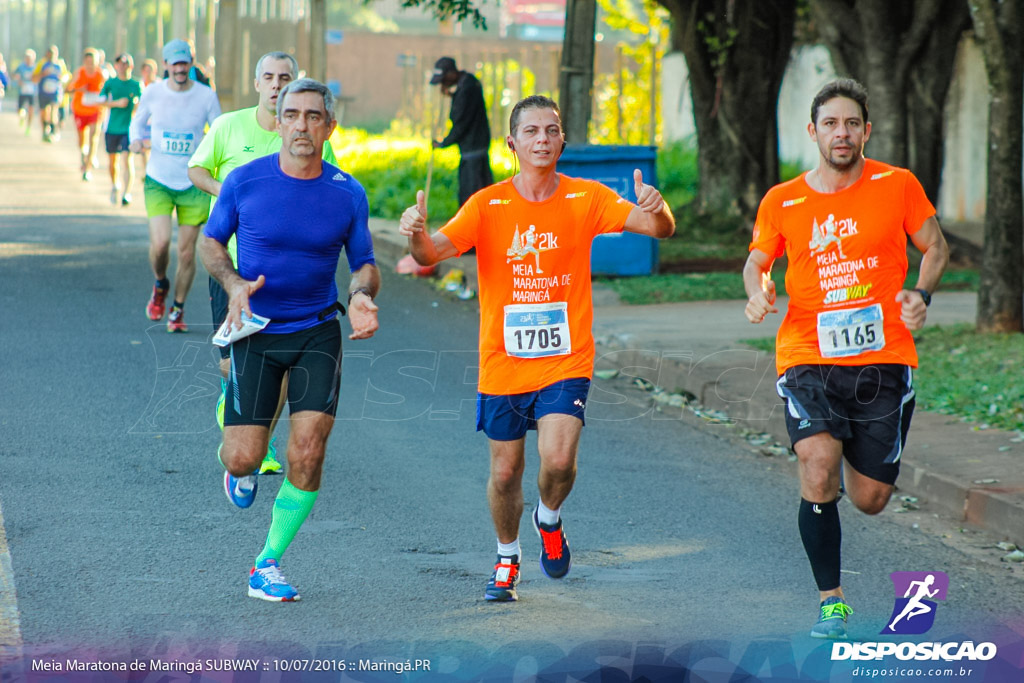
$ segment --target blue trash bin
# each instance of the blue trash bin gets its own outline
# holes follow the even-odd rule
[[[643,174],[644,182],[657,187],[656,168],[656,146],[642,146],[612,145],[607,146],[574,144],[567,146],[558,161],[557,170],[565,175],[596,180],[616,191],[621,196],[631,201],[636,201],[633,177],[633,170],[639,168]],[[658,261],[658,240],[644,235],[624,233],[601,235],[594,240],[592,247],[592,273],[599,275],[622,276],[650,275],[657,271]]]

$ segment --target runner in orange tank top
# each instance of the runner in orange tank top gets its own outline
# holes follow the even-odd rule
[[[846,638],[846,618],[851,611],[840,584],[840,524],[837,504],[843,479],[852,504],[869,515],[883,511],[892,494],[914,406],[912,371],[918,361],[911,332],[924,326],[928,304],[948,261],[948,249],[931,204],[911,172],[863,157],[863,148],[870,135],[866,90],[854,80],[842,79],[828,83],[813,99],[808,130],[820,153],[818,168],[771,189],[761,201],[743,277],[749,300],[744,311],[750,323],[761,323],[769,313],[777,313],[774,284],[768,278],[774,259],[786,253],[788,309],[777,336],[778,393],[787,401],[786,426],[798,458],[801,495],[799,530],[819,590],[820,616],[810,635],[821,638]],[[915,290],[902,288],[908,271],[906,245],[908,237],[923,254]]]
[[[440,231],[427,235],[424,192],[417,193],[417,203],[402,214],[399,231],[409,238],[410,251],[417,262],[427,267],[476,247],[481,305],[480,366],[477,427],[489,438],[491,463],[487,492],[498,539],[498,557],[484,596],[487,601],[516,601],[520,567],[519,525],[523,510],[524,437],[528,429],[538,430],[540,498],[532,522],[542,541],[540,568],[550,578],[563,578],[570,570],[571,558],[559,511],[575,480],[577,451],[594,362],[590,266],[591,242],[599,234],[626,230],[659,238],[673,235],[676,222],[657,189],[643,182],[641,171],[634,171],[635,206],[596,181],[568,177],[556,172],[556,163],[565,145],[557,103],[547,97],[533,96],[520,101],[512,110],[507,144],[522,169],[512,178],[477,192]]]
[[[85,49],[82,65],[69,85],[68,92],[73,94],[71,106],[75,121],[81,158],[81,171],[83,180],[90,181],[92,169],[97,167],[97,155],[100,127],[100,117],[101,111],[99,98],[105,79],[98,63],[98,55],[96,49],[91,47]]]

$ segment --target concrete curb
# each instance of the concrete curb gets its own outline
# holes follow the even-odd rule
[[[1024,547],[1024,460],[1021,455],[1001,452],[998,446],[1009,442],[1013,434],[996,430],[970,435],[966,447],[962,433],[970,428],[959,423],[950,424],[949,417],[918,411],[905,448],[898,486],[902,495],[913,495],[961,521],[984,528]],[[776,374],[774,356],[722,338],[712,345],[698,344],[696,350],[668,351],[657,348],[665,343],[646,342],[642,328],[633,327],[598,338],[597,369],[616,369],[623,375],[640,378],[667,391],[692,395],[703,408],[720,411],[748,429],[768,434],[784,446],[790,443],[785,424],[785,404],[775,391]],[[407,252],[406,241],[397,233],[397,222],[371,218],[370,225],[380,266],[392,268]],[[477,289],[476,256],[469,255],[439,263],[436,276],[442,277],[455,268],[463,270],[470,288]],[[720,302],[706,302],[708,306],[673,323],[680,331],[711,324],[705,313]],[[616,297],[595,289],[595,320],[618,304]],[[959,320],[935,304],[934,322],[944,324]],[[964,458],[967,451],[986,451],[983,458]],[[681,315],[659,308],[652,316]],[[997,484],[976,484],[972,482],[999,479]],[[936,303],[951,295],[940,293]],[[725,302],[721,305],[734,306],[737,302]]]
[[[598,351],[598,367],[613,368],[630,377],[639,377],[668,392],[692,395],[703,408],[722,412],[748,429],[769,434],[779,443],[788,446],[790,442],[785,423],[785,404],[775,392],[775,368],[773,355],[750,349],[735,348],[721,351],[695,361],[663,352],[630,348],[615,348],[613,343]],[[913,444],[915,430],[912,426],[898,481],[899,492],[930,502],[961,521],[984,528],[1019,544],[1024,544],[1024,481],[1002,486],[973,484],[970,479],[936,470]],[[1021,479],[1020,455],[1000,458],[1001,463],[991,463],[973,476],[978,480],[985,474]],[[920,418],[929,422],[942,421],[943,417],[921,412]],[[918,425],[932,437],[937,436],[935,425]],[[1012,437],[1009,433],[992,430],[991,436]]]

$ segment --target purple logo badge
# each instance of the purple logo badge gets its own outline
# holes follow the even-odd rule
[[[879,633],[884,634],[923,634],[933,626],[937,605],[936,600],[945,601],[950,578],[942,571],[918,572],[891,572],[890,577],[893,583],[896,597],[894,607],[887,626]]]

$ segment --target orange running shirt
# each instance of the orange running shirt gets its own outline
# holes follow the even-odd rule
[[[559,183],[553,196],[542,202],[526,201],[507,179],[475,193],[441,231],[461,253],[476,246],[481,307],[479,392],[506,395],[535,391],[563,379],[592,377],[595,350],[592,332],[593,311],[591,287],[591,242],[600,233],[621,232],[633,205],[597,181],[574,178],[559,174]]]
[[[861,178],[853,185],[837,193],[818,193],[807,184],[806,174],[770,189],[760,204],[750,247],[776,258],[785,253],[789,261],[784,285],[791,301],[775,342],[778,374],[793,366],[809,364],[860,365],[894,363],[917,367],[918,360],[912,335],[900,319],[901,305],[894,299],[905,283],[908,266],[906,251],[907,235],[918,231],[935,210],[912,172],[867,158]]]
[[[74,90],[71,104],[72,112],[79,116],[91,116],[100,113],[100,107],[87,102],[96,101],[102,89],[105,79],[101,70],[97,68],[92,75],[87,74],[84,67],[80,67],[69,87]]]

